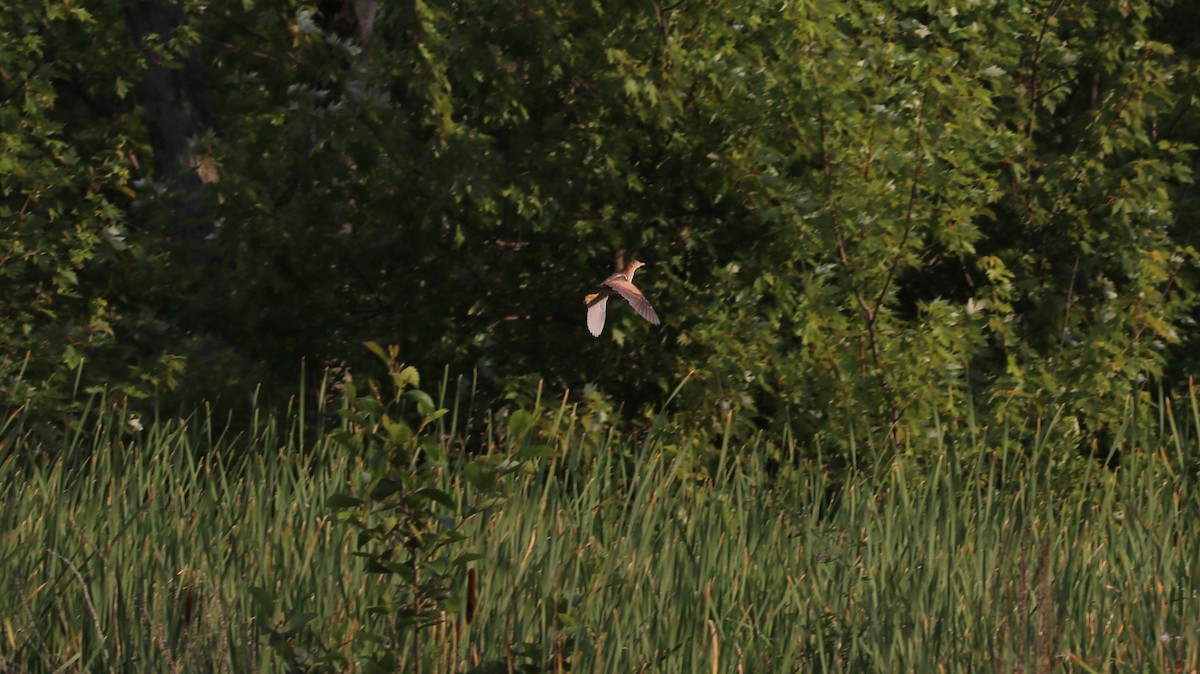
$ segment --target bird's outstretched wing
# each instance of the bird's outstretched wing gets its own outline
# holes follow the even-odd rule
[[[605,325],[606,317],[607,304],[609,297],[607,294],[598,294],[588,303],[587,310],[587,326],[591,334],[598,337],[601,333]]]
[[[651,324],[660,325],[660,320],[652,306],[641,291],[622,275],[616,275],[606,280],[604,284],[611,288],[623,297],[635,310],[640,315]],[[590,326],[590,312],[589,314],[589,328]]]

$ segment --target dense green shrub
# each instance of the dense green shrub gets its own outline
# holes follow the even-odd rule
[[[156,312],[154,280],[168,263],[158,240],[131,216],[140,191],[138,165],[150,155],[143,131],[134,116],[132,54],[124,45],[118,6],[90,10],[55,3],[17,2],[0,15],[0,315],[0,404],[7,414],[21,408],[26,415],[68,410],[76,404],[75,389],[108,383],[124,394],[143,396],[158,388],[174,387],[182,363],[171,355],[178,336],[170,331],[173,316]]]
[[[169,36],[138,33],[132,49],[81,52],[113,25],[81,15],[43,23],[43,4],[23,3],[5,40],[5,81],[10,100],[58,100],[24,115],[6,104],[9,158],[26,178],[5,177],[6,249],[46,251],[37,263],[10,253],[4,268],[16,321],[3,329],[6,374],[32,352],[31,369],[61,392],[81,355],[116,382],[162,383],[162,354],[188,355],[187,393],[296,381],[296,364],[358,368],[363,338],[401,344],[401,358],[427,371],[476,372],[482,389],[498,395],[528,379],[609,397],[633,420],[690,378],[672,404],[673,423],[701,427],[718,439],[732,420],[731,433],[788,428],[808,443],[847,452],[852,439],[831,409],[863,422],[867,443],[878,449],[949,426],[1036,426],[1046,403],[1064,404],[1083,434],[1112,425],[1130,394],[1144,397],[1146,380],[1190,374],[1195,361],[1186,346],[1196,304],[1195,236],[1186,221],[1195,156],[1197,58],[1185,24],[1195,9],[1149,0],[1116,5],[889,2],[763,5],[759,3],[376,3],[346,1],[310,5],[185,3]],[[211,125],[189,139],[203,188],[159,175],[129,151],[162,153],[162,144],[136,124],[147,104],[132,87],[158,60],[201,74],[212,105]],[[599,341],[582,330],[582,293],[618,261],[635,257],[650,263],[639,278],[666,323],[655,330],[618,310]],[[203,239],[172,238],[172,221],[199,203],[210,216]],[[87,100],[57,94],[82,85],[98,100],[130,101],[85,115]],[[22,210],[37,183],[45,209]],[[47,49],[15,37],[37,32]],[[37,297],[55,306],[29,313]],[[55,152],[79,161],[41,161]],[[9,389],[9,403],[32,395]],[[85,266],[90,284],[72,281]]]

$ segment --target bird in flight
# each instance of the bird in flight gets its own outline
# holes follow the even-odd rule
[[[608,299],[614,294],[620,295],[634,308],[636,312],[653,325],[660,325],[660,320],[654,309],[641,291],[632,283],[635,271],[646,264],[636,260],[627,265],[623,270],[612,275],[594,287],[592,291],[584,297],[587,308],[587,327],[593,336],[599,336],[605,326]]]

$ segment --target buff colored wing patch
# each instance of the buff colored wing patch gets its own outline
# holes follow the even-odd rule
[[[620,278],[612,278],[605,283],[623,297],[635,310],[640,315],[651,324],[660,325],[660,320],[652,306],[641,291],[628,281]]]

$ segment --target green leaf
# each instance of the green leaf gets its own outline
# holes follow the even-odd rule
[[[525,446],[521,447],[518,452],[518,456],[523,459],[545,459],[552,458],[555,454],[554,446],[543,444]]]
[[[400,446],[406,446],[413,436],[413,431],[407,424],[402,421],[391,421],[385,417],[382,422],[389,440],[393,445]]]
[[[409,390],[404,393],[404,397],[416,402],[418,407],[418,412],[423,418],[432,414],[435,408],[432,398],[423,391],[415,390]]]
[[[382,501],[392,496],[398,492],[403,488],[403,484],[400,482],[391,478],[384,477],[375,482],[369,492],[369,499],[376,501]]]
[[[386,363],[390,363],[390,359],[384,349],[376,342],[372,341],[364,342],[364,346],[374,354],[382,361]]]
[[[422,426],[426,426],[443,417],[450,411],[445,408],[440,408],[433,411],[424,417],[422,421]]]
[[[456,567],[464,566],[470,563],[484,558],[483,554],[475,552],[469,552],[467,553],[463,553],[454,558],[452,565]]]
[[[508,435],[513,442],[518,443],[523,442],[534,426],[535,418],[533,414],[523,409],[518,409],[510,414],[508,424]]]
[[[491,509],[503,506],[506,500],[503,497],[495,496],[482,499],[472,503],[470,509],[464,514],[468,516],[487,511]]]
[[[326,507],[336,510],[355,508],[363,504],[362,500],[343,492],[338,492],[329,496],[326,501]]]
[[[483,465],[477,462],[473,462],[466,465],[463,470],[463,478],[474,488],[481,491],[490,491],[498,484],[498,477],[494,468]]]
[[[308,624],[316,618],[316,614],[310,613],[302,613],[290,618],[282,632],[282,636],[293,636],[300,633],[304,628]]]
[[[444,491],[431,487],[423,487],[413,491],[411,496],[423,498],[440,504],[450,509],[456,508],[457,504],[453,498]]]
[[[420,379],[417,368],[410,366],[402,369],[397,376],[396,383],[399,390],[403,390],[407,388],[419,389],[420,385]],[[429,404],[432,408],[432,403]]]
[[[274,619],[274,612],[275,598],[273,593],[259,586],[251,586],[249,590],[255,613],[257,619],[265,624],[270,624]]]

